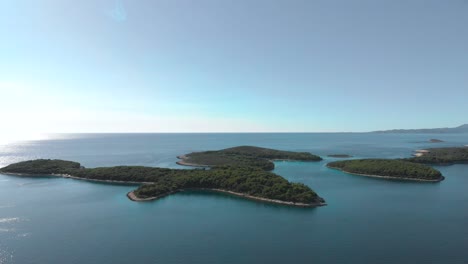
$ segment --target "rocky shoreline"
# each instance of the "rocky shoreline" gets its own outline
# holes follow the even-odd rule
[[[213,165],[198,164],[194,163],[187,162],[188,158],[186,155],[180,155],[176,157],[181,160],[176,162],[176,164],[184,166],[199,167],[203,167],[207,168],[208,167],[212,167]],[[269,159],[269,161],[273,162],[277,161],[277,162],[281,161],[292,162],[307,162],[307,161],[288,159]]]
[[[381,178],[386,179],[397,180],[412,181],[429,182],[436,183],[434,182],[439,182],[445,179],[444,175],[443,177],[442,175],[441,178],[435,180],[431,180],[412,178],[399,177],[391,176],[374,175],[368,174],[364,174],[349,172],[344,170],[340,168],[329,166],[327,163],[327,167],[333,169],[341,171],[349,174],[361,176],[376,178]]]
[[[309,203],[311,204],[301,203],[289,202],[278,200],[248,195],[248,194],[239,193],[226,190],[218,189],[198,188],[196,189],[183,189],[179,190],[156,197],[140,198],[135,195],[134,191],[127,193],[127,196],[130,200],[138,202],[147,201],[157,200],[158,199],[174,193],[193,190],[201,190],[215,192],[223,193],[252,200],[270,203],[292,206],[299,207],[314,207],[327,205],[323,200],[323,199],[319,197],[323,202]],[[67,174],[44,174],[44,176],[51,176],[58,177],[95,182],[103,183],[126,184],[136,185],[147,184],[153,184],[153,182],[144,182],[122,181],[106,180],[102,180],[83,178],[78,177]],[[37,176],[43,174],[10,173],[2,172],[2,174],[14,176]]]
[[[252,200],[270,203],[284,205],[299,207],[312,207],[323,206],[327,205],[323,199],[319,197],[318,199],[323,200],[318,202],[309,204],[303,203],[288,202],[279,200],[265,198],[261,197],[253,196],[246,194],[220,189],[196,188],[198,189],[183,189],[163,195],[155,197],[140,198],[135,195],[134,191],[127,193],[127,197],[131,200],[140,202],[141,201],[147,201],[156,200],[165,196],[178,192],[197,190],[201,190],[205,191],[216,192],[227,194]]]
[[[151,184],[154,182],[143,182],[127,181],[107,180],[91,179],[78,177],[67,174],[35,174],[19,173],[1,172],[2,174],[14,176],[21,176],[28,177],[41,175],[58,177],[67,178],[78,180],[88,181],[93,182],[105,183],[126,184],[136,185],[147,184]]]

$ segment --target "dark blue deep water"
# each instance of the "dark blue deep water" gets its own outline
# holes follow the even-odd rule
[[[439,183],[400,182],[349,175],[324,167],[333,158],[326,158],[321,163],[277,162],[275,172],[290,180],[307,184],[328,202],[328,206],[313,209],[293,208],[255,202],[225,195],[199,192],[181,193],[152,202],[138,203],[129,201],[125,194],[136,186],[111,185],[59,178],[31,178],[0,175],[0,264],[13,263],[25,264],[34,263],[60,264],[67,263],[223,263],[412,263],[468,263],[468,164],[438,167],[447,178]],[[77,161],[88,167],[123,165],[161,166],[175,168],[176,156],[184,153],[243,145],[252,145],[298,151],[307,151],[324,156],[330,154],[345,153],[360,157],[400,158],[410,156],[414,149],[442,146],[458,146],[468,144],[468,135],[396,135],[362,134],[110,134],[106,135],[70,135],[48,140],[24,142],[0,146],[0,167],[23,160],[41,158],[57,158]],[[439,144],[426,143],[431,137],[447,141]]]

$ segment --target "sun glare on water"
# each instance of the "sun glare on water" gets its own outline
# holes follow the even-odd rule
[[[48,135],[43,133],[25,132],[19,132],[21,133],[16,132],[12,132],[0,131],[0,144],[4,145],[21,141],[42,140],[48,139],[51,137]]]

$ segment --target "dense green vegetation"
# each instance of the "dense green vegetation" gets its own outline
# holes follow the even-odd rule
[[[297,152],[277,150],[273,149],[265,148],[250,146],[238,146],[240,147],[227,148],[218,152],[229,154],[238,155],[249,156],[257,158],[262,158],[275,160],[276,159],[292,160],[307,161],[318,161],[322,160],[320,157],[307,152]]]
[[[290,202],[298,202],[307,204],[321,202],[321,198],[307,186],[299,183],[291,183],[282,177],[255,167],[221,166],[209,170],[201,169],[195,169],[189,170],[146,167],[140,166],[125,166],[94,168],[82,168],[79,163],[59,160],[35,160],[13,164],[1,169],[0,172],[9,173],[46,174],[67,174],[84,179],[141,182],[150,182],[154,184],[143,185],[134,192],[137,197],[142,198],[163,196],[180,190],[201,188],[214,189],[220,189],[266,198]]]
[[[274,170],[274,163],[266,159],[260,159],[246,156],[238,155],[233,155],[221,153],[217,151],[207,151],[205,152],[199,152],[191,153],[184,156],[186,157],[183,161],[193,165],[208,166],[224,166],[226,165],[244,167],[257,167],[267,171]]]
[[[309,161],[318,161],[322,160],[320,157],[307,152],[299,152],[285,151],[249,146],[241,146],[215,151],[194,152],[186,155],[185,156],[184,162],[192,164],[211,166],[225,166],[223,165],[257,167],[266,170],[274,170],[274,164],[270,160],[286,160]]]
[[[419,163],[432,164],[440,164],[438,165],[461,163],[468,163],[468,147],[450,147],[446,148],[432,148],[428,149],[429,153],[425,153],[419,157],[414,157],[406,159],[407,161]]]
[[[31,174],[63,174],[67,173],[67,171],[71,170],[76,171],[74,170],[80,169],[80,163],[69,161],[60,160],[42,159],[33,160],[16,163],[8,166],[4,168],[0,169],[0,172],[18,173]]]
[[[381,176],[386,176],[405,179],[434,180],[441,180],[443,178],[440,172],[428,166],[400,160],[378,159],[360,159],[356,160],[350,160],[331,162],[327,166],[331,168],[339,169],[346,172],[352,173]]]
[[[291,202],[307,203],[306,204],[317,202],[321,200],[310,188],[303,184],[299,183],[290,183],[285,179],[275,174],[251,167],[217,167],[211,170],[195,170],[188,174],[180,173],[172,177],[164,177],[158,178],[154,184],[148,185],[144,185],[135,191],[136,196],[143,198],[160,196],[183,189],[203,188],[214,189],[222,189],[254,196]]]

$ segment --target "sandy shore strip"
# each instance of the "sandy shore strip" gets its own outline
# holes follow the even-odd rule
[[[189,189],[183,189],[163,195],[155,197],[139,198],[135,195],[133,191],[128,193],[127,196],[130,200],[135,201],[147,201],[156,200],[162,197],[178,192],[189,191],[200,190],[204,191],[217,192],[231,195],[248,199],[258,201],[277,204],[292,206],[301,207],[314,207],[328,205],[324,202],[318,202],[309,204],[301,203],[289,202],[278,200],[265,198],[261,197],[253,196],[246,194],[220,189],[198,188],[191,188]]]
[[[211,167],[210,165],[206,165],[193,163],[187,162],[188,158],[186,155],[181,155],[176,157],[181,160],[179,161],[177,161],[176,164],[184,166],[199,167]]]
[[[348,172],[343,170],[339,168],[333,167],[327,165],[327,167],[333,169],[341,171],[349,174],[361,176],[376,178],[388,179],[393,180],[415,181],[424,182],[433,182],[431,183],[439,182],[445,179],[444,175],[440,178],[436,180],[417,179],[413,178],[406,178],[390,176],[373,175],[356,173]]]
[[[128,192],[127,195],[128,198],[133,201],[140,202],[145,201],[149,201],[154,200],[159,198],[161,197],[156,197],[142,198],[138,198],[134,193],[134,191],[130,191],[132,192]]]
[[[425,149],[421,149],[419,150],[415,150],[413,155],[412,153],[413,156],[418,157],[424,156],[425,154],[430,153],[430,151]]]

